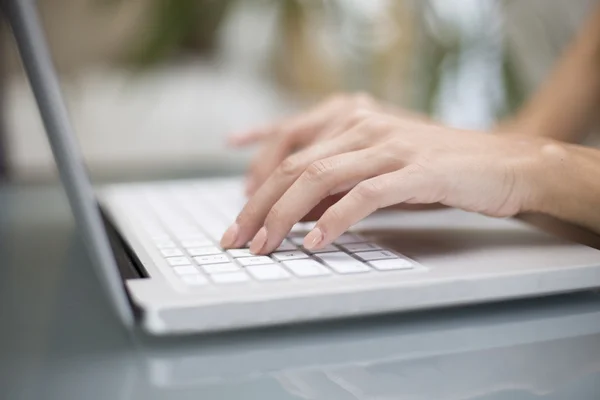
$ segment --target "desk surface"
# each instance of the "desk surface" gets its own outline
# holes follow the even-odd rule
[[[495,399],[597,399],[600,392],[600,297],[590,293],[500,304],[314,325],[165,340],[149,338],[139,333],[126,332],[112,315],[77,235],[62,191],[57,187],[5,187],[0,189],[0,396],[4,399],[284,399]]]

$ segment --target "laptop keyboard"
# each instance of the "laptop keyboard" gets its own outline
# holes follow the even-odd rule
[[[310,225],[300,223],[296,226],[275,252],[267,256],[258,256],[251,254],[248,248],[224,250],[218,244],[223,233],[233,221],[243,206],[244,200],[236,186],[223,184],[219,186],[176,186],[165,189],[145,189],[143,196],[136,196],[132,201],[131,213],[142,227],[154,246],[177,276],[187,285],[194,286],[242,284],[254,281],[267,282],[297,279],[310,279],[359,274],[388,273],[392,271],[406,271],[418,268],[414,261],[369,241],[362,236],[354,233],[345,233],[332,244],[318,250],[310,251],[302,247],[303,236],[310,230]],[[140,203],[140,198],[146,199]]]

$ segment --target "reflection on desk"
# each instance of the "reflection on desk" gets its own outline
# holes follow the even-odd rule
[[[153,338],[142,339],[141,362],[146,366],[145,383],[139,386],[150,388],[149,395],[156,389],[167,392],[207,391],[219,398],[226,398],[225,393],[243,398],[265,398],[262,391],[278,383],[281,390],[292,398],[313,399],[539,399],[593,398],[600,386],[596,383],[600,370],[600,298],[593,295],[581,295],[464,309],[381,318],[333,324],[317,327],[302,327],[259,331],[192,339],[160,346]]]

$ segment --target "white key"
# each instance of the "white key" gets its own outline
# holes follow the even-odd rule
[[[331,271],[327,268],[318,262],[314,260],[310,259],[302,259],[300,260],[295,260],[283,262],[283,264],[295,274],[299,277],[312,277],[330,275]]]
[[[177,266],[172,269],[179,275],[191,275],[198,274],[198,272],[194,266],[190,265],[185,265],[181,266]]]
[[[206,236],[200,232],[198,231],[193,231],[191,232],[175,232],[175,236],[181,241],[190,241],[197,240],[202,241],[207,240]]]
[[[191,263],[187,257],[168,257],[170,258],[166,258],[166,261],[172,266],[190,265]]]
[[[281,266],[274,264],[270,265],[256,265],[250,266],[246,269],[250,274],[258,280],[275,280],[286,279],[292,276],[285,270]]]
[[[224,254],[219,254],[215,255],[211,255],[199,256],[194,257],[194,259],[199,265],[210,264],[225,263],[229,263],[230,261],[228,257]]]
[[[287,239],[292,243],[297,246],[302,246],[303,244],[304,236],[300,236],[296,237],[291,237]]]
[[[378,270],[384,271],[387,270],[395,270],[412,269],[415,267],[413,263],[403,258],[397,258],[393,259],[389,259],[370,261],[369,264]]]
[[[355,253],[355,256],[359,257],[362,260],[366,261],[386,259],[392,259],[397,258],[399,257],[395,254],[389,251],[385,250],[377,250],[379,251],[375,251],[361,252]]]
[[[163,249],[164,248],[175,248],[177,247],[175,243],[173,241],[169,240],[160,240],[154,242],[157,248]]]
[[[317,256],[320,259],[327,265],[335,271],[341,274],[347,274],[365,272],[371,271],[370,270],[369,266],[357,260],[345,253],[341,252],[337,252],[335,253],[323,253]]]
[[[259,265],[266,264],[270,264],[274,262],[272,259],[266,256],[257,256],[253,257],[249,257],[241,258],[237,259],[237,262],[244,266]]]
[[[353,243],[355,244],[350,244],[342,245],[341,247],[345,250],[351,253],[364,252],[368,251],[381,250],[381,247],[375,244],[371,243]]]
[[[283,252],[277,252],[272,254],[273,258],[279,261],[293,260],[295,259],[308,258],[307,254],[301,251],[297,250],[293,251]]]
[[[182,256],[184,255],[182,251],[176,248],[164,248],[166,249],[161,249],[161,252],[164,257],[171,257]]]
[[[154,233],[150,235],[153,240],[156,241],[165,241],[170,240],[170,238],[168,234],[164,233]]]
[[[200,286],[205,285],[209,282],[208,281],[204,276],[200,275],[185,275],[180,278],[185,282],[185,283],[191,286]]]
[[[248,275],[245,272],[241,271],[239,272],[235,272],[223,273],[211,275],[211,279],[215,282],[220,284],[237,283],[248,281],[249,279]]]
[[[316,254],[330,252],[338,252],[339,250],[337,247],[331,244],[328,245],[321,249],[310,250],[304,249],[304,250],[310,254]]]
[[[314,222],[297,222],[292,228],[290,232],[291,236],[295,236],[297,234],[304,236],[313,229],[316,223]]]
[[[231,272],[235,272],[240,270],[239,266],[233,263],[223,263],[219,264],[210,264],[202,265],[201,267],[205,273],[210,274],[224,273]]]
[[[201,247],[214,246],[214,243],[208,239],[185,239],[187,240],[182,240],[181,243],[184,248],[194,248]]]
[[[250,257],[255,256],[250,252],[249,248],[244,248],[242,249],[231,249],[227,251],[229,255],[230,255],[235,258],[246,257]]]
[[[162,240],[168,240],[170,238],[169,237],[163,229],[156,227],[147,227],[143,229],[152,237],[157,237],[156,241],[157,240],[161,240],[160,238],[162,238]],[[163,236],[167,236],[166,238]]]
[[[221,254],[223,252],[218,247],[214,246],[209,246],[211,247],[190,248],[187,249],[187,252],[192,256],[200,256],[217,254]]]
[[[366,240],[362,237],[356,234],[348,233],[344,233],[346,234],[343,234],[335,240],[334,241],[335,244],[342,245],[348,244],[365,242]]]
[[[297,246],[288,240],[286,238],[275,251],[279,252],[282,251],[287,251],[296,250],[297,248]]]

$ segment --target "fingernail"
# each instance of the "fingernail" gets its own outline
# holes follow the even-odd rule
[[[304,239],[303,244],[304,247],[309,250],[315,249],[323,240],[324,238],[323,232],[317,227],[316,227],[308,233]]]
[[[255,254],[259,254],[264,247],[266,243],[267,239],[267,231],[265,227],[262,227],[257,233],[253,239],[251,243],[250,250],[251,253]]]
[[[225,232],[221,240],[221,247],[225,248],[229,248],[234,246],[238,236],[239,232],[239,226],[237,223],[233,223]]]

